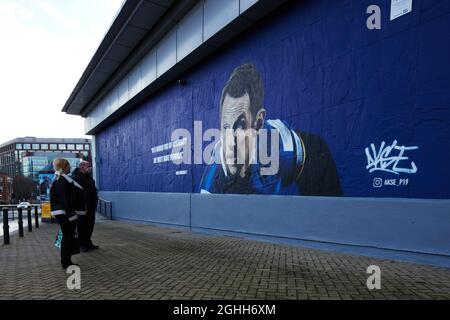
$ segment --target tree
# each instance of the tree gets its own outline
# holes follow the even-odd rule
[[[13,192],[16,198],[19,199],[28,199],[32,198],[37,186],[33,180],[29,178],[21,176],[16,176],[13,180]]]

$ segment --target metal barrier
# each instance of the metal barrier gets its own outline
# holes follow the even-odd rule
[[[10,243],[9,233],[8,208],[3,208],[3,232],[4,244],[7,245]]]
[[[27,214],[28,228],[28,232],[32,232],[32,220],[31,213],[32,209],[33,208],[29,207],[27,209]]]
[[[35,213],[34,211],[35,217],[35,227],[38,228],[39,228],[39,219],[38,212],[38,208],[37,206],[33,207],[35,208]]]
[[[99,200],[97,206],[97,213],[98,213],[106,218],[112,220],[112,202],[99,198]]]
[[[2,213],[3,227],[3,241],[5,245],[10,244],[9,219],[9,212],[12,211],[12,220],[14,220],[14,210],[17,209],[18,213],[18,227],[19,237],[24,237],[23,226],[23,208],[17,208],[17,205],[0,205],[0,209]],[[39,214],[38,209],[40,205],[30,205],[27,209],[28,232],[32,232],[32,209],[34,206],[35,222],[35,227],[39,229]]]
[[[18,225],[19,233],[19,237],[24,237],[23,228],[23,212],[22,214],[23,209],[22,208],[18,208]]]
[[[14,221],[15,219],[15,211],[18,210],[17,205],[17,204],[15,205],[0,205],[0,209],[2,210],[6,208],[7,209],[11,210],[10,212],[12,213],[11,217],[11,221]]]

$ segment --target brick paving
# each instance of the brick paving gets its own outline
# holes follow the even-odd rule
[[[8,246],[0,245],[0,299],[192,299],[443,299],[450,300],[450,269],[389,261],[274,244],[229,237],[209,236],[172,229],[110,221],[100,221],[96,226],[94,242],[102,246],[100,250],[74,256],[73,261],[81,265],[81,290],[69,291],[66,286],[68,275],[59,266],[59,251],[53,245],[58,226],[49,224],[41,224],[41,228],[30,233],[25,229],[25,238],[18,238],[17,233],[11,236],[12,243]],[[366,268],[374,264],[380,266],[382,273],[382,290],[368,290],[366,286]]]

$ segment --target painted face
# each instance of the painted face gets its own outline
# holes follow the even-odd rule
[[[225,96],[222,108],[221,126],[223,151],[224,160],[229,174],[234,175],[237,173],[243,174],[248,165],[251,154],[254,153],[255,139],[256,134],[254,129],[252,129],[252,115],[250,109],[250,98],[247,93],[243,96],[238,98],[233,98],[228,95]]]

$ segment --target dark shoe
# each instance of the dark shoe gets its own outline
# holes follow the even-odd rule
[[[88,252],[90,248],[85,246],[80,246],[80,251],[83,252]]]
[[[75,266],[79,266],[79,265],[72,262],[67,262],[69,263],[62,263],[62,267],[64,270],[68,268],[68,267],[73,265]]]
[[[97,245],[91,245],[87,248],[90,250],[94,250],[99,249],[99,246]]]

